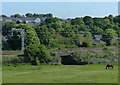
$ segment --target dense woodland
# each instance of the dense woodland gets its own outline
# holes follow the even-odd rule
[[[67,18],[69,19],[62,19],[55,17],[54,18],[52,14],[34,14],[28,13],[25,15],[18,15],[20,14],[11,15],[11,17],[47,17],[46,19],[39,24],[40,25],[35,27],[21,23],[12,22],[8,22],[2,23],[2,35],[6,37],[7,41],[3,40],[3,50],[5,50],[9,48],[9,50],[16,50],[21,49],[21,39],[20,32],[14,32],[14,36],[9,36],[11,35],[11,31],[10,31],[13,27],[17,29],[21,28],[25,29],[25,48],[24,52],[25,52],[24,56],[28,56],[24,58],[26,58],[26,62],[32,61],[32,62],[36,61],[37,58],[41,63],[48,62],[52,59],[56,57],[59,61],[58,55],[57,57],[56,54],[51,54],[46,50],[54,50],[69,49],[73,48],[90,47],[94,47],[113,46],[117,46],[120,44],[117,42],[112,43],[111,40],[114,39],[118,39],[120,36],[120,26],[119,28],[120,22],[120,16],[111,16],[113,15],[106,16],[103,18],[99,18],[95,17],[93,18],[89,16],[81,17],[77,17],[73,19]],[[101,43],[96,43],[92,42],[92,36],[95,35],[102,35],[102,37],[101,41],[104,41]],[[76,44],[80,42],[81,40],[82,42],[82,44]],[[2,17],[7,17],[6,15],[2,15]]]

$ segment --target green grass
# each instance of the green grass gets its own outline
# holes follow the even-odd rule
[[[98,64],[84,65],[80,66],[82,65],[44,65],[37,67],[39,66],[23,65],[19,65],[16,67],[12,66],[14,65],[8,66],[3,66],[3,83],[35,83],[117,83],[118,81],[118,66],[115,62],[114,67],[114,69],[112,69],[106,70],[105,67],[106,64]]]
[[[2,66],[0,64],[0,85],[2,82]]]

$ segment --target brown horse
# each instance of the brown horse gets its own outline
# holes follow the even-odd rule
[[[109,69],[111,67],[113,70],[113,65],[111,64],[107,64],[106,67],[106,69]]]

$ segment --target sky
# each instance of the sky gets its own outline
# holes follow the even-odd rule
[[[102,17],[107,16],[111,14],[115,16],[118,15],[118,2],[2,2],[2,14],[9,16],[17,13],[23,15],[25,15],[27,13],[36,13],[43,14],[52,13],[54,17],[65,18],[69,18],[82,17],[86,16],[97,17]]]
[[[120,0],[0,0],[3,2],[119,2]]]

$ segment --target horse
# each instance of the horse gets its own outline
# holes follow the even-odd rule
[[[109,69],[111,67],[113,70],[113,65],[111,64],[107,64],[106,67],[106,69]]]

